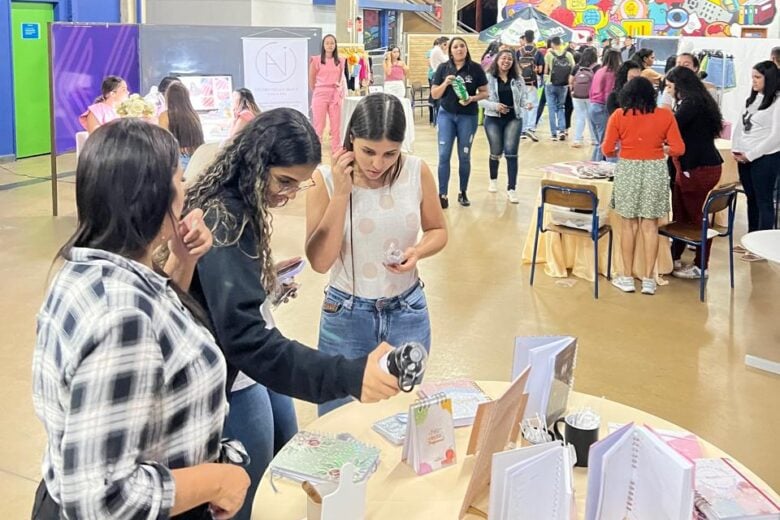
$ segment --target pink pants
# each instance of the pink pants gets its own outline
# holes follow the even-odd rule
[[[312,123],[317,134],[322,141],[326,119],[326,114],[329,119],[330,127],[331,152],[335,153],[342,148],[341,135],[341,110],[343,102],[342,92],[339,88],[333,87],[316,87],[313,93],[312,102]]]

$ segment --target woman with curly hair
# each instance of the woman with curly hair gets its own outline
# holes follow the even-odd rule
[[[262,112],[241,131],[187,192],[187,207],[203,209],[204,219],[214,235],[214,247],[199,260],[191,287],[192,294],[206,309],[228,364],[228,381],[232,388],[226,435],[242,441],[252,459],[248,469],[252,481],[244,507],[236,518],[249,519],[254,495],[262,475],[273,456],[298,429],[291,397],[318,403],[349,396],[371,403],[398,393],[397,380],[379,368],[379,359],[392,348],[384,342],[370,353],[353,359],[322,353],[285,337],[273,324],[267,300],[275,292],[277,269],[271,255],[272,208],[283,206],[300,191],[313,186],[311,175],[321,160],[321,146],[317,134],[305,116],[293,109],[281,108]]]

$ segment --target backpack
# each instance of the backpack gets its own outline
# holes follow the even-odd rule
[[[564,86],[568,85],[572,67],[568,59],[566,50],[561,56],[551,51],[553,57],[550,78],[551,84],[555,86]]]
[[[587,99],[589,96],[590,87],[594,76],[594,72],[591,67],[580,67],[576,75],[574,76],[572,90],[572,97],[579,99]]]
[[[535,60],[537,51],[535,47],[524,46],[519,50],[518,64],[521,74],[521,76],[526,85],[536,86],[537,84],[536,64]]]

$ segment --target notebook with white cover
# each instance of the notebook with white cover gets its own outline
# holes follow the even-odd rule
[[[412,466],[418,475],[423,475],[447,466],[454,465],[456,461],[456,450],[454,428],[452,418],[452,401],[443,394],[437,394],[429,398],[417,401],[410,406],[406,436],[403,449],[402,459]]]
[[[523,418],[545,417],[548,424],[551,424],[565,413],[569,395],[573,386],[573,372],[576,365],[576,357],[577,339],[571,336],[542,336],[538,337],[516,337],[515,343],[514,357],[512,375],[513,379],[530,365],[531,369],[525,390],[529,397]]]
[[[443,393],[452,400],[453,408],[453,423],[456,428],[460,427],[469,426],[473,424],[479,404],[492,400],[479,386],[475,381],[466,379],[458,379],[433,382],[426,382],[419,386],[418,395],[422,398],[429,397],[438,393]]]
[[[693,507],[693,464],[648,428],[630,423],[591,446],[589,456],[588,487],[585,520],[642,520],[648,518],[655,520],[690,520]]]
[[[372,429],[381,435],[387,440],[392,443],[399,446],[403,444],[406,436],[408,417],[408,413],[399,413],[383,419],[373,424]]]
[[[557,441],[498,453],[493,455],[488,516],[489,520],[530,520],[534,519],[557,520],[569,520],[573,515],[574,496],[572,470],[573,463],[571,450]]]

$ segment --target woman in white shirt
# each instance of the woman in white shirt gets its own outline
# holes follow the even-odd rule
[[[757,63],[752,70],[752,91],[746,102],[746,109],[737,123],[732,141],[732,153],[738,164],[739,177],[747,197],[748,207],[748,231],[772,229],[775,219],[773,197],[780,167],[780,111],[778,99],[780,84],[777,66],[769,60]],[[760,258],[748,253],[742,259],[752,261]]]
[[[314,185],[307,198],[307,231],[306,254],[314,270],[321,273],[330,272],[330,279],[322,309],[318,347],[321,352],[341,354],[348,358],[362,357],[378,338],[397,346],[413,340],[430,349],[431,337],[427,304],[417,269],[418,260],[434,255],[446,245],[447,235],[445,220],[438,201],[436,184],[429,168],[420,158],[401,154],[406,125],[402,103],[397,97],[386,94],[374,94],[364,98],[357,106],[347,128],[343,152],[333,158],[332,167],[322,165],[313,175]],[[347,403],[350,399],[339,399],[319,406],[319,413],[323,414]],[[392,252],[400,252],[403,256],[394,258]]]

